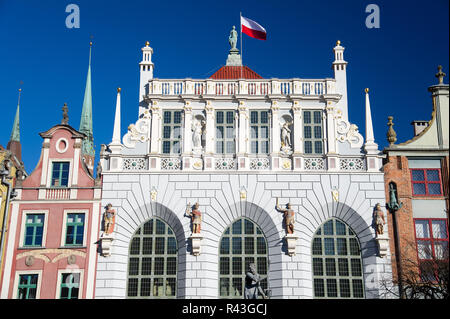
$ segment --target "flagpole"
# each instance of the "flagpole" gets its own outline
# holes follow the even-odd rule
[[[243,78],[243,55],[242,38],[242,12],[240,12],[240,38],[241,54],[241,78]]]

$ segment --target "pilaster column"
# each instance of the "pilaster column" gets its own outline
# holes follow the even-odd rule
[[[42,149],[43,147],[43,156],[42,167],[41,180],[40,185],[42,186],[46,186],[47,184],[47,173],[50,173],[51,169],[49,166],[49,154],[50,144],[50,140],[49,138],[45,138],[43,144]]]
[[[328,152],[330,154],[335,154],[337,149],[336,131],[335,114],[335,108],[332,102],[328,101],[327,103],[326,112],[327,129]]]
[[[303,153],[303,140],[302,119],[301,108],[299,103],[298,101],[294,101],[292,108],[293,112],[293,124],[294,136],[293,141],[294,151],[294,155]]]
[[[192,108],[190,100],[185,102],[184,111],[184,124],[183,145],[183,155],[187,155],[192,153]]]
[[[160,154],[161,142],[161,123],[162,117],[161,110],[159,106],[157,101],[153,101],[151,107],[152,114],[151,131],[151,140],[150,153],[153,154]]]
[[[248,152],[248,145],[249,141],[248,134],[249,127],[248,122],[248,109],[246,106],[244,101],[239,101],[238,111],[239,115],[238,139],[237,147],[238,146],[237,152],[238,162],[238,169],[244,169],[248,167],[248,160],[247,156]]]
[[[327,156],[328,165],[327,166],[329,171],[335,171],[339,170],[338,161],[337,147],[336,130],[337,130],[335,118],[335,111],[336,109],[333,102],[329,101],[328,100],[326,110],[326,126],[327,130],[326,134],[327,138],[327,147],[328,151]]]
[[[279,112],[279,106],[277,101],[273,101],[271,106],[272,120],[272,139],[271,143],[272,149],[272,155],[278,155],[280,151],[281,146],[280,135],[280,130],[279,115],[278,110]]]
[[[205,106],[206,116],[205,139],[206,137],[205,144],[205,154],[208,155],[213,155],[215,149],[214,145],[215,139],[215,129],[214,112],[214,108],[211,102],[212,101],[207,101]]]
[[[302,115],[299,101],[294,101],[292,106],[293,116],[293,153],[293,166],[294,170],[298,170],[302,168],[302,165],[303,143]]]

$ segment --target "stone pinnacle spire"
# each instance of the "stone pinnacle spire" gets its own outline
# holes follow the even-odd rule
[[[121,130],[121,109],[120,96],[121,88],[118,88],[117,91],[116,107],[113,134],[112,141],[110,145],[121,145],[120,139],[121,135],[120,136]]]
[[[87,76],[85,90],[84,98],[81,117],[79,131],[83,133],[87,136],[82,143],[82,155],[89,169],[93,169],[95,154],[93,142],[93,135],[92,102],[91,79],[91,58],[92,42],[90,42],[89,59],[88,71]]]
[[[371,112],[370,102],[369,95],[369,90],[367,87],[365,90],[365,114],[366,136],[366,141],[364,145],[365,150],[369,153],[373,153],[377,151],[378,147],[379,146],[375,143],[373,127]]]

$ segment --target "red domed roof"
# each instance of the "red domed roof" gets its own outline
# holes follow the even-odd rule
[[[242,79],[240,78],[249,79],[262,79],[262,77],[258,74],[246,66],[223,66],[210,77],[212,79],[223,79],[221,80],[230,79]]]

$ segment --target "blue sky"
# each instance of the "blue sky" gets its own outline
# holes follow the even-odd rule
[[[156,1],[79,0],[63,1],[0,0],[0,119],[0,145],[7,146],[16,109],[19,84],[23,80],[20,117],[22,152],[26,170],[30,173],[38,163],[42,142],[40,133],[61,122],[63,103],[69,105],[69,124],[78,130],[86,79],[90,36],[93,35],[92,74],[94,134],[97,157],[101,144],[111,142],[117,86],[122,88],[122,136],[126,131],[126,127],[137,120],[140,49],[148,39],[154,50],[155,78],[206,78],[225,63],[229,47],[227,38],[232,25],[239,26],[239,13],[260,23],[268,32],[267,41],[261,41],[244,36],[244,63],[264,77],[291,78],[315,78],[332,77],[333,46],[339,38],[346,49],[345,58],[349,63],[347,73],[350,121],[358,125],[364,135],[364,88],[369,87],[376,142],[382,147],[386,146],[387,116],[393,115],[399,143],[413,137],[412,120],[430,120],[432,104],[427,87],[436,83],[437,65],[442,64],[445,73],[449,74],[449,0],[414,1],[382,0],[361,1],[349,0],[334,1],[268,0],[190,1],[186,0]],[[365,25],[367,14],[364,9],[372,2],[380,7],[380,29],[368,29]],[[66,6],[73,3],[80,7],[80,29],[66,29]]]

